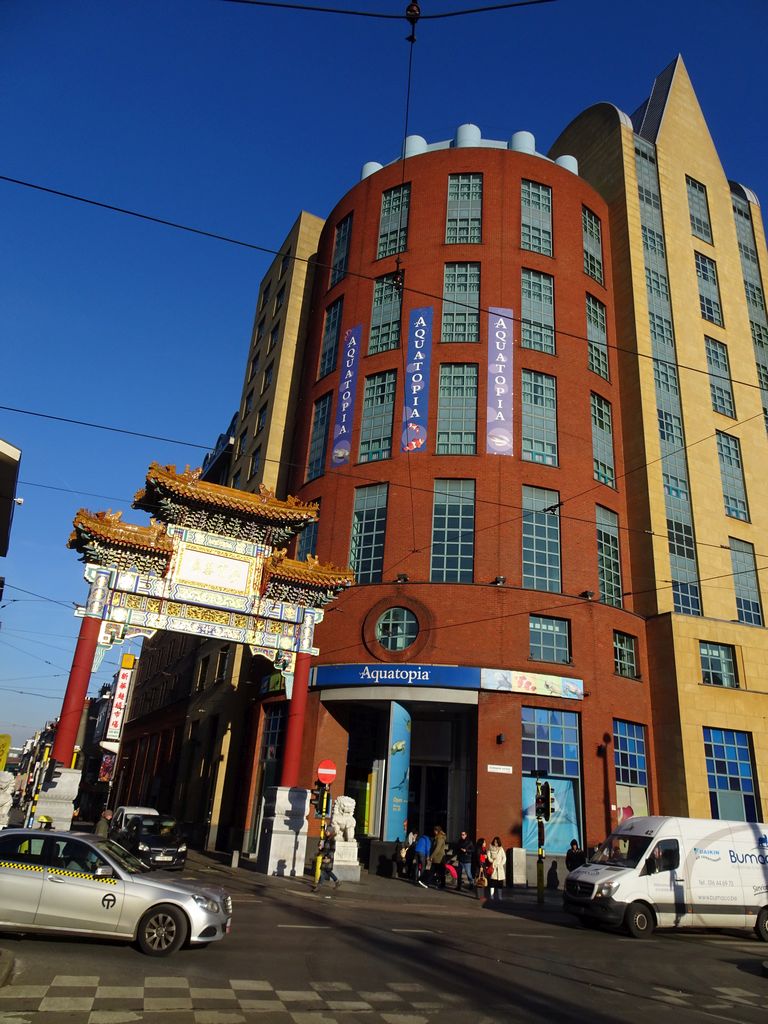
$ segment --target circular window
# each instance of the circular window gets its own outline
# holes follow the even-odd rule
[[[418,635],[419,629],[418,620],[414,613],[404,607],[393,607],[384,612],[376,622],[376,640],[389,651],[401,651],[412,645]]]

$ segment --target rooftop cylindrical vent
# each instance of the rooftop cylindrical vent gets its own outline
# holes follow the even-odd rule
[[[535,154],[536,150],[535,136],[531,133],[527,131],[519,131],[512,134],[509,145],[509,149],[513,151],[531,154]]]
[[[427,151],[427,143],[426,139],[418,135],[410,135],[405,138],[404,154],[406,158],[422,154]]]
[[[467,148],[480,146],[482,138],[480,127],[470,123],[459,125],[456,131],[455,144],[455,148]]]
[[[560,166],[576,175],[579,173],[579,168],[577,159],[571,155],[562,155],[555,160],[555,163]]]
[[[362,180],[382,169],[383,165],[380,163],[373,161],[369,161],[364,164],[361,171],[361,180]]]

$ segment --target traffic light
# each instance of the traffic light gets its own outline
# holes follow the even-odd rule
[[[327,816],[328,800],[330,785],[326,783],[316,780],[311,791],[310,799],[310,803],[314,808],[314,818],[323,818]]]
[[[554,795],[548,782],[544,782],[537,786],[535,801],[535,814],[538,819],[549,820],[552,812],[554,801]]]

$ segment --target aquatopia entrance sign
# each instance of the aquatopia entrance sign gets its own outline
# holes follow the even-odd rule
[[[175,468],[151,464],[144,488],[137,493],[132,507],[152,513],[149,526],[123,522],[121,513],[78,511],[68,545],[80,553],[90,588],[86,604],[76,610],[82,623],[51,758],[64,766],[59,772],[57,806],[53,814],[58,826],[66,807],[67,828],[73,794],[65,783],[94,661],[113,645],[138,636],[148,637],[161,630],[249,645],[251,652],[272,661],[283,676],[290,699],[281,788],[297,787],[310,656],[319,652],[313,645],[315,625],[323,619],[323,606],[355,581],[351,569],[322,565],[312,555],[303,563],[287,557],[285,544],[318,517],[318,507],[290,497],[282,501],[264,487],[256,494],[201,481],[200,470],[177,473]]]

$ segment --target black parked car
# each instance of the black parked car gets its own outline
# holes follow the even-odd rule
[[[187,854],[187,845],[179,832],[175,819],[160,815],[134,815],[127,819],[126,826],[115,838],[123,846],[153,868],[169,870],[180,870],[184,868]]]

